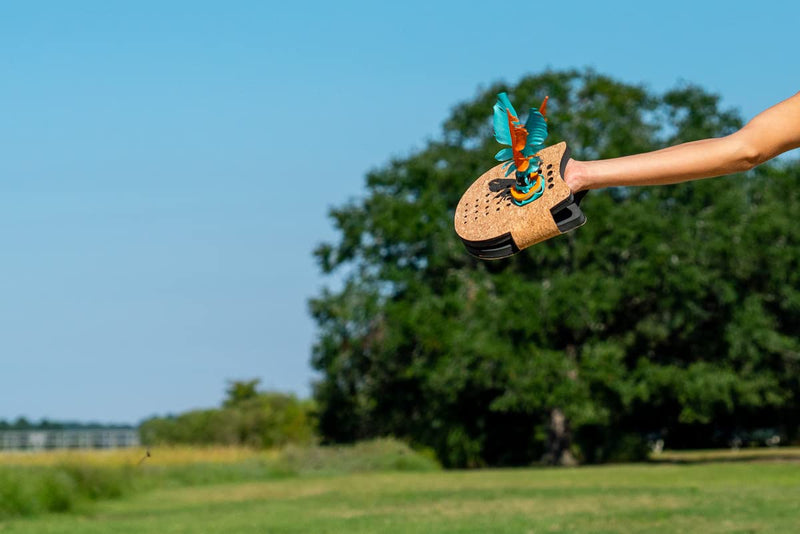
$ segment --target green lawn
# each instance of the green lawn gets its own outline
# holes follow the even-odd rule
[[[123,500],[98,503],[82,514],[49,515],[0,523],[0,533],[159,533],[403,533],[551,533],[555,532],[618,533],[703,533],[800,532],[800,463],[784,462],[693,464],[689,465],[632,465],[552,469],[487,470],[422,473],[383,473],[303,478],[159,490],[138,494]]]

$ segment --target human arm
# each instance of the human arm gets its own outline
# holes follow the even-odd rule
[[[745,171],[786,151],[800,147],[800,92],[760,113],[739,131],[727,136],[690,142],[651,152],[605,160],[589,161],[570,160],[565,171],[565,180],[574,192],[613,186],[663,185]]]

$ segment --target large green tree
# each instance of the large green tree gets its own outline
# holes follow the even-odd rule
[[[659,188],[612,189],[590,193],[584,204],[590,222],[572,234],[545,242],[504,261],[485,262],[469,257],[453,231],[453,210],[466,187],[492,164],[497,147],[491,130],[491,112],[496,93],[506,90],[519,108],[536,105],[549,94],[550,143],[566,140],[577,159],[610,158],[700,138],[727,134],[742,125],[738,113],[719,109],[719,97],[688,84],[661,94],[589,71],[550,71],[524,78],[514,86],[496,84],[453,110],[441,137],[410,157],[394,160],[368,175],[363,196],[331,211],[339,240],[319,246],[315,254],[324,273],[341,272],[341,289],[323,291],[310,305],[320,330],[311,363],[322,375],[315,388],[322,436],[336,442],[393,434],[433,448],[447,466],[520,464],[544,459],[553,463],[641,456],[646,434],[662,436],[671,447],[719,444],[739,431],[771,425],[789,436],[797,429],[800,342],[792,335],[800,325],[799,269],[800,232],[794,224],[800,211],[795,184],[800,174],[796,165],[768,166],[745,175]]]

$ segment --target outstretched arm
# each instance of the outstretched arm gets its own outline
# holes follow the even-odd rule
[[[700,140],[682,144],[652,152],[605,160],[589,161],[570,160],[565,171],[565,180],[574,192],[613,186],[633,186],[669,184],[745,171],[782,153],[800,146],[800,92],[788,99],[760,113],[739,131],[725,137]]]

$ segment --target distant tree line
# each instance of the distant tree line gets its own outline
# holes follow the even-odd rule
[[[92,422],[60,421],[54,421],[46,419],[42,419],[37,422],[32,422],[24,417],[20,417],[12,421],[8,421],[0,419],[0,430],[72,430],[95,429],[129,429],[135,425],[117,424],[107,424]]]
[[[797,440],[800,414],[800,164],[795,160],[763,165],[747,174],[664,187],[592,191],[583,203],[589,222],[577,231],[541,244],[507,260],[487,262],[469,258],[453,229],[453,212],[464,189],[491,165],[498,146],[492,135],[491,113],[496,93],[506,90],[518,109],[537,105],[549,94],[550,145],[566,139],[577,159],[610,158],[733,132],[744,123],[736,111],[719,109],[719,97],[688,83],[661,94],[590,71],[550,71],[523,78],[516,85],[496,84],[453,110],[440,137],[409,157],[398,158],[367,174],[363,195],[330,211],[339,238],[318,248],[315,254],[323,273],[338,273],[339,289],[325,289],[310,303],[319,331],[311,363],[322,375],[315,388],[321,436],[328,442],[346,442],[392,434],[435,449],[445,466],[516,465],[544,460],[553,463],[642,458],[649,440],[661,440],[670,448],[722,446],[766,428],[784,443]]]
[[[230,381],[222,407],[218,408],[195,410],[172,416],[150,418],[140,424],[140,433],[143,443],[150,445],[160,444],[231,445],[265,448],[280,446],[290,443],[305,444],[314,441],[315,437],[312,401],[299,399],[291,394],[258,391],[259,380]]]

